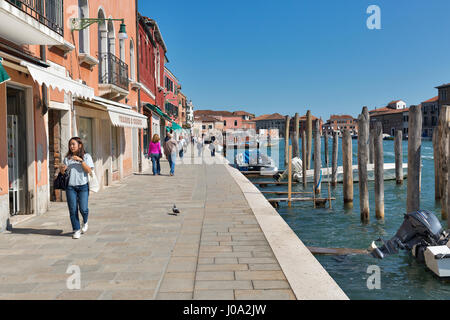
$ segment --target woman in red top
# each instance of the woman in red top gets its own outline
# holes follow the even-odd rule
[[[158,134],[154,134],[154,135],[149,145],[149,149],[148,154],[152,161],[152,167],[153,175],[157,175],[156,174],[160,175],[160,159],[162,155],[161,151],[160,138]]]

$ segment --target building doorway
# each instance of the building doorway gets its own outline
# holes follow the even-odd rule
[[[23,90],[11,88],[7,88],[7,130],[8,152],[9,206],[11,216],[29,214],[30,212],[30,205],[28,199],[28,178],[27,171],[28,167],[27,158],[27,122],[25,98],[25,94]]]

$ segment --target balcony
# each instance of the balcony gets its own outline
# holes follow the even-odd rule
[[[0,0],[0,37],[20,45],[53,45],[58,46],[65,45],[64,37],[63,16],[63,0]]]
[[[129,92],[128,65],[124,62],[114,55],[110,53],[100,55],[99,60],[99,94],[105,98],[113,100],[120,100],[127,96]]]

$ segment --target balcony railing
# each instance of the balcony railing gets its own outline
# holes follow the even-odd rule
[[[63,10],[63,0],[6,0],[6,1],[20,10],[25,13],[57,33],[62,36],[64,35]]]
[[[99,83],[104,84],[110,84],[115,85],[119,87],[128,91],[129,82],[128,75],[128,65],[124,62],[114,55],[110,53],[106,53],[101,55],[99,61]]]

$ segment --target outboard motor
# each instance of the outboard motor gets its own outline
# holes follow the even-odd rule
[[[397,254],[399,250],[412,250],[412,253],[419,262],[424,262],[424,252],[428,246],[435,246],[446,245],[449,240],[449,236],[447,232],[444,231],[439,221],[435,215],[429,211],[425,210],[420,210],[415,212],[409,213],[404,216],[404,221],[394,237],[387,241],[381,239],[375,240],[382,242],[382,246],[378,248],[374,241],[369,248],[372,256],[377,258],[382,259],[386,256],[393,254]]]

